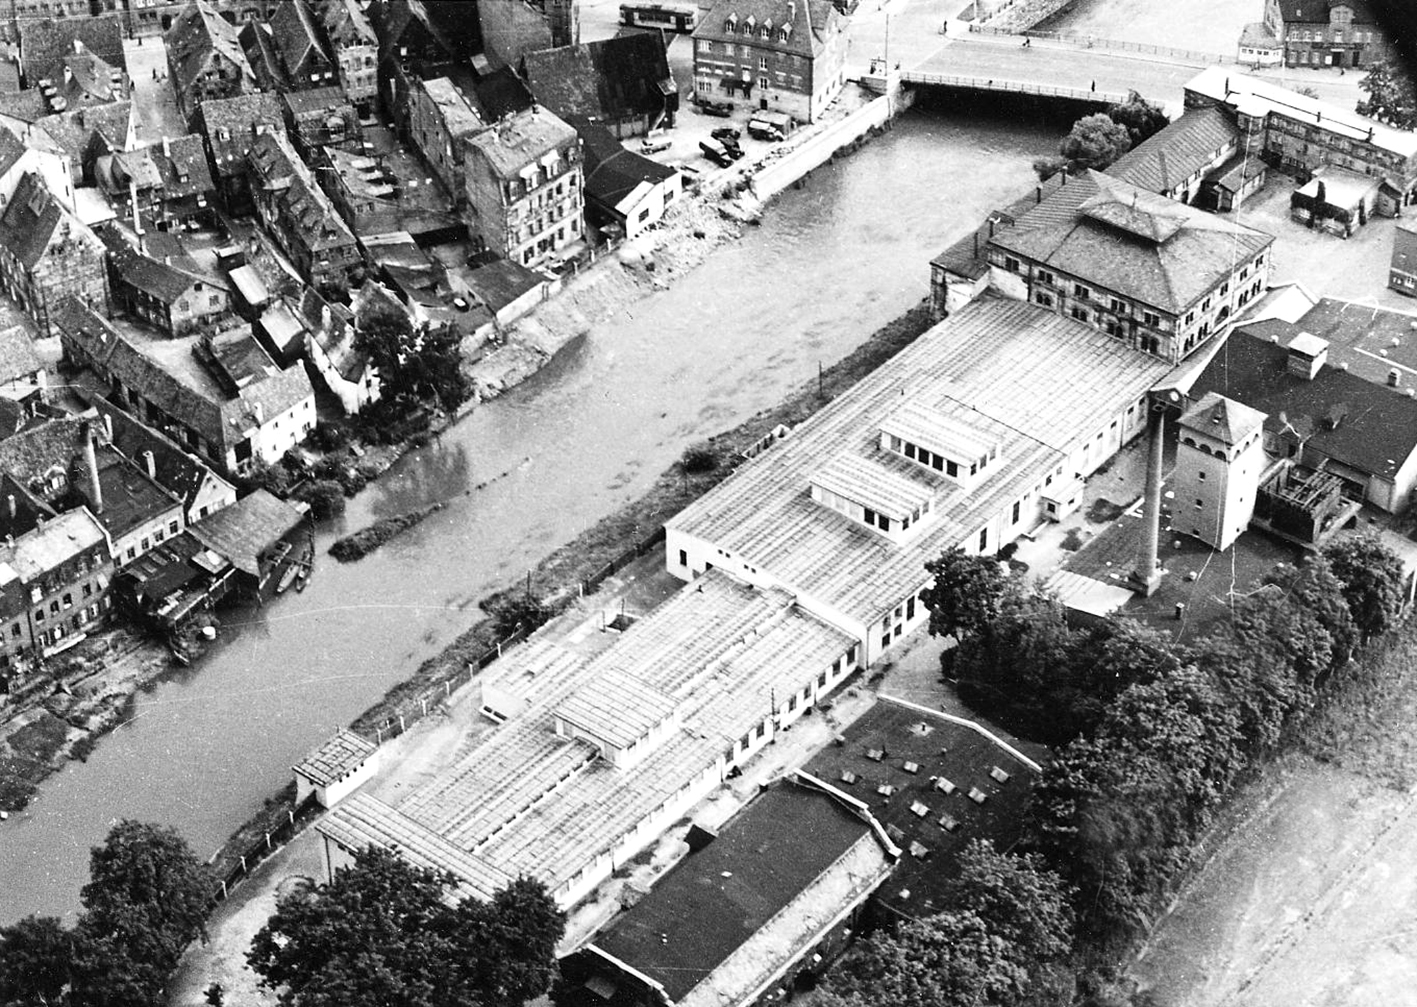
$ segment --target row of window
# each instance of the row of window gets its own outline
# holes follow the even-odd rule
[[[965,467],[964,463],[951,460],[935,452],[895,436],[890,436],[888,443],[890,450],[937,472],[942,472],[950,478],[961,478]],[[996,448],[968,465],[968,476],[973,477],[988,466],[990,462],[999,456]],[[928,506],[924,509],[928,512]]]

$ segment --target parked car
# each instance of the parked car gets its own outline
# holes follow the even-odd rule
[[[734,110],[734,104],[730,102],[717,102],[707,99],[701,99],[697,106],[701,113],[717,117],[730,117]]]
[[[732,126],[725,126],[713,129],[710,135],[714,138],[726,144],[731,142],[736,143],[742,134],[739,128]]]
[[[640,145],[640,152],[647,155],[657,153],[669,149],[672,145],[671,139],[666,136],[659,136],[657,137],[647,137],[643,139]]]
[[[706,157],[711,161],[721,167],[727,167],[733,164],[735,159],[728,151],[722,143],[714,139],[700,140],[699,146]]]

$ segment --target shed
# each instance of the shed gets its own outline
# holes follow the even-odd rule
[[[312,794],[320,807],[329,808],[355,790],[371,777],[378,767],[378,747],[371,741],[346,729],[342,729],[293,768],[297,790],[296,799],[298,805],[303,804]]]
[[[1331,168],[1316,176],[1291,195],[1291,217],[1316,229],[1323,229],[1346,238],[1366,223],[1373,212],[1383,183],[1381,179],[1344,170]]]

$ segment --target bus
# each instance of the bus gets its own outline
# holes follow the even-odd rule
[[[620,5],[620,21],[625,26],[658,28],[678,32],[691,32],[696,27],[699,11],[697,5],[692,3],[630,3]]]

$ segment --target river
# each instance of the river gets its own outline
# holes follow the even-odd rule
[[[0,826],[0,925],[30,913],[66,915],[76,910],[90,850],[121,816],[172,824],[204,858],[291,777],[290,766],[478,619],[475,600],[516,580],[541,557],[644,490],[692,442],[724,429],[779,400],[928,293],[929,259],[997,206],[1033,185],[1031,160],[1051,150],[1067,124],[998,122],[914,111],[879,138],[782,195],[756,227],[690,274],[573,343],[528,382],[480,408],[429,447],[410,454],[355,500],[341,524],[320,530],[319,555],[344,530],[436,500],[451,501],[447,508],[362,562],[344,567],[324,557],[306,593],[283,597],[261,611],[227,613],[222,642],[197,665],[137,698],[133,719],[100,741],[91,757],[46,780],[33,804]],[[481,491],[468,489],[510,470]]]

